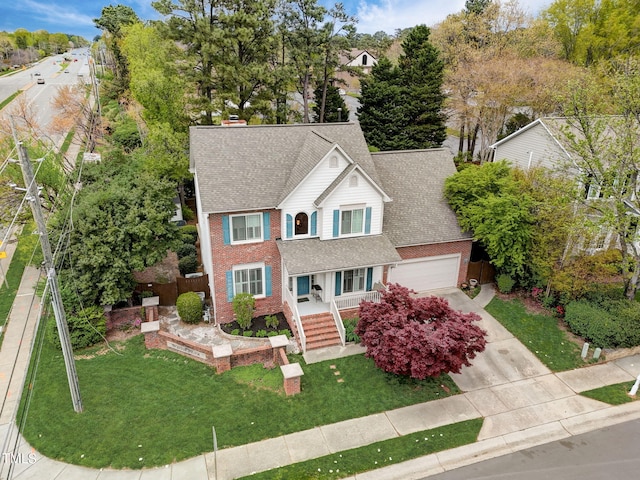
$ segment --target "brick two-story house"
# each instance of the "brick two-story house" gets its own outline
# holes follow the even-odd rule
[[[416,290],[427,290],[455,286],[465,280],[471,245],[471,236],[461,231],[442,194],[444,179],[456,171],[450,153],[445,149],[370,153],[358,123],[254,126],[230,129],[222,127],[192,127],[190,132],[191,170],[194,174],[203,267],[209,278],[216,322],[225,323],[233,320],[232,299],[238,292],[250,292],[256,297],[256,315],[285,312],[290,322],[296,325],[303,349],[323,346],[332,342],[326,336],[313,340],[312,333],[326,319],[335,333],[334,342],[345,342],[339,311],[356,308],[363,298],[375,300],[379,294],[374,287],[389,282],[398,282]]]

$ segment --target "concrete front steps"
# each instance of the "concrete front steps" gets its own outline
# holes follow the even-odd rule
[[[306,351],[310,350],[339,345],[341,345],[341,340],[333,316],[329,311],[317,314],[302,316],[301,321],[306,338]]]

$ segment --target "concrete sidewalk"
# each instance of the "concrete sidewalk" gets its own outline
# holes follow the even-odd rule
[[[216,457],[210,453],[160,468],[141,470],[94,470],[62,463],[41,456],[22,440],[13,465],[15,479],[107,479],[226,480],[392,438],[473,418],[484,418],[484,423],[476,443],[357,475],[351,478],[373,480],[421,478],[465,465],[618,423],[640,418],[640,401],[613,407],[578,395],[582,391],[610,384],[633,380],[640,372],[640,355],[557,374],[552,373],[482,308],[491,298],[490,290],[473,301],[457,289],[438,293],[448,299],[453,308],[465,311],[475,311],[482,316],[481,324],[490,334],[487,349],[473,360],[473,366],[463,368],[461,374],[451,376],[465,393],[444,399],[323,426],[263,441],[219,451]]]

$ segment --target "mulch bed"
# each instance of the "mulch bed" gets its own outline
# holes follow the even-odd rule
[[[268,333],[269,332],[284,330],[290,328],[283,313],[279,312],[271,315],[275,315],[279,322],[277,328],[268,328],[266,325],[266,315],[255,317],[252,319],[252,323],[250,328],[245,331],[252,331],[254,336],[259,330],[264,330]],[[243,331],[236,321],[219,325],[225,333],[230,333],[236,329]]]

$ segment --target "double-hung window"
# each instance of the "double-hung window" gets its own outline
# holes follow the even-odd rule
[[[250,266],[248,267],[244,267],[234,268],[233,272],[234,284],[234,293],[249,293],[255,296],[261,296],[265,294],[264,285],[264,270],[263,266]]]
[[[364,208],[356,208],[349,210],[341,210],[341,235],[360,234],[363,232],[364,222]]]
[[[362,269],[347,270],[343,272],[343,287],[342,292],[347,293],[356,292],[365,290],[365,269],[361,268]]]
[[[231,217],[232,242],[250,242],[261,241],[263,240],[262,227],[262,214],[256,213],[257,214],[237,215]]]

